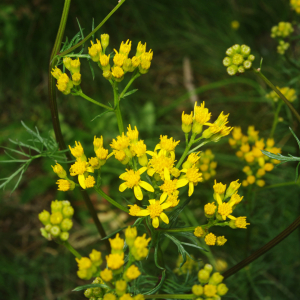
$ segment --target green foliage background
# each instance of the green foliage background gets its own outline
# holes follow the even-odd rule
[[[177,140],[185,140],[180,128],[182,110],[190,111],[193,107],[183,83],[183,58],[189,57],[200,101],[205,100],[214,118],[223,110],[230,115],[230,126],[241,126],[244,132],[249,125],[254,125],[263,137],[267,137],[273,121],[273,109],[263,96],[270,91],[252,73],[230,79],[222,63],[226,49],[236,43],[249,45],[256,58],[254,65],[258,68],[260,57],[264,58],[263,71],[276,86],[292,86],[299,93],[299,72],[290,69],[281,56],[276,53],[276,43],[270,37],[270,28],[280,21],[294,21],[296,25],[300,19],[289,8],[288,1],[280,0],[269,1],[221,0],[216,1],[188,0],[141,1],[127,0],[98,33],[109,33],[111,49],[118,48],[121,41],[132,40],[134,49],[139,41],[147,42],[147,48],[153,49],[154,57],[149,73],[139,78],[132,87],[140,90],[121,102],[125,124],[136,125],[149,148],[157,143],[160,134],[172,135]],[[49,160],[37,160],[29,168],[17,191],[10,196],[10,185],[2,194],[0,214],[0,293],[4,299],[83,299],[82,292],[70,292],[74,287],[84,283],[77,278],[74,258],[55,243],[46,241],[40,236],[37,215],[42,209],[48,209],[51,201],[55,199],[62,199],[67,195],[56,191],[56,177],[52,174]],[[0,144],[7,147],[9,138],[19,139],[30,138],[20,123],[22,119],[31,129],[36,125],[44,136],[53,134],[47,95],[47,74],[50,53],[56,36],[64,1],[24,0],[4,1],[0,5],[0,117],[1,127]],[[232,266],[276,236],[300,214],[299,193],[299,184],[278,188],[258,190],[252,194],[253,211],[249,214],[249,191],[244,189],[245,200],[237,212],[250,217],[252,235],[243,230],[237,231],[222,227],[216,234],[224,234],[229,241],[222,248],[212,247],[213,254],[224,259]],[[300,248],[300,236],[299,228],[284,241],[258,260],[226,281],[231,293],[223,299],[298,299],[300,292],[299,282]],[[118,134],[116,120],[111,113],[90,122],[100,111],[82,99],[58,93],[58,102],[63,134],[67,143],[73,145],[75,140],[80,140],[88,154],[92,153],[93,135],[104,135],[106,145]],[[91,31],[93,17],[97,25],[115,5],[117,1],[72,0],[65,35],[71,38],[78,32],[77,17],[86,34]],[[97,233],[78,194],[67,194],[76,207],[73,243],[85,254],[94,247],[102,248]],[[214,151],[218,163],[217,180],[226,183],[243,177],[242,166],[225,140],[209,146]],[[94,81],[87,64],[82,65],[83,80],[82,89],[87,95],[106,104],[113,99],[110,86],[96,67]],[[204,220],[202,208],[212,197],[212,181],[198,185],[191,205],[183,211],[182,220],[194,226]],[[299,137],[297,126],[288,111],[283,113],[284,121],[279,123],[275,135],[276,141],[281,143],[284,152],[297,156],[299,150],[288,129],[289,125]],[[280,166],[266,176],[267,185],[294,181],[295,165],[291,163]],[[122,172],[121,166],[107,164],[104,169],[108,174],[104,183],[112,196],[117,195],[118,180],[116,176]],[[174,268],[177,254],[172,245],[165,240],[162,245],[168,266]],[[0,178],[5,177],[13,172],[17,166],[5,164],[0,168]],[[99,209],[107,209],[96,195],[90,195],[95,205],[100,203]],[[229,24],[234,20],[240,21],[240,28],[235,32]],[[208,261],[206,257],[196,249],[191,250],[194,256]],[[300,48],[294,43],[293,53],[296,58]],[[2,149],[0,159],[7,159]],[[108,233],[112,231],[107,222],[106,227]],[[183,151],[183,143],[179,151]]]

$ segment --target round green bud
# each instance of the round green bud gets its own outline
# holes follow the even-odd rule
[[[222,283],[218,285],[217,288],[217,293],[221,296],[225,295],[228,291],[228,290],[227,286],[223,283]]]
[[[238,44],[234,44],[236,45],[232,46],[232,48],[235,52],[236,53],[240,53],[241,51],[241,46]]]
[[[60,224],[63,219],[63,216],[61,212],[55,212],[51,214],[50,219],[51,224],[55,225]]]
[[[182,123],[182,131],[185,133],[189,133],[191,131],[192,127],[192,126],[190,123],[189,125]]]
[[[50,213],[47,211],[45,210],[38,215],[39,219],[43,224],[44,225],[46,225],[50,223]]]
[[[96,277],[93,281],[92,283],[95,284],[102,284],[103,282],[103,281],[100,277]]]
[[[60,235],[61,231],[59,227],[57,226],[52,226],[50,230],[50,234],[55,237],[58,237]]]
[[[245,45],[242,45],[241,48],[241,55],[242,53],[245,57],[246,56],[250,55],[251,50],[249,46]]]
[[[223,276],[218,272],[214,272],[216,273],[213,273],[209,281],[210,284],[217,285],[223,281],[224,277],[225,276]]]
[[[249,55],[247,60],[252,61],[253,62],[255,58],[255,56],[251,54],[252,55]]]
[[[194,295],[199,296],[203,294],[203,287],[200,285],[195,285],[192,287],[192,291]]]
[[[123,64],[123,68],[124,72],[129,72],[133,71],[132,68],[132,60],[129,58],[128,58],[124,60]]]
[[[196,134],[200,134],[202,132],[203,126],[203,125],[197,122],[194,122],[192,128],[192,132]]]
[[[212,272],[213,268],[214,267],[210,264],[205,264],[204,269],[210,273]]]
[[[45,230],[48,232],[50,232],[50,231],[52,227],[52,225],[50,224],[48,224],[45,226]]]
[[[245,68],[243,66],[239,66],[238,69],[239,74],[240,73],[244,73],[245,72]]]
[[[237,227],[235,224],[235,220],[230,220],[229,223],[229,227],[233,228],[231,229],[236,229]]]
[[[198,272],[198,279],[201,284],[207,283],[208,281],[210,276],[210,272],[206,271],[208,270],[202,269]]]
[[[69,218],[71,218],[73,216],[74,212],[74,210],[72,206],[67,206],[63,207],[62,213],[64,217]]]
[[[63,207],[68,206],[69,206],[71,205],[70,201],[66,200],[63,200],[62,202],[61,200]]]
[[[100,37],[102,48],[103,46],[104,52],[105,50],[109,44],[109,35],[107,34],[102,34]]]
[[[97,288],[93,288],[93,295],[96,297],[101,297],[102,295],[102,289],[99,287],[95,287]]]
[[[226,67],[230,66],[232,63],[232,59],[229,57],[225,57],[223,60],[223,65]]]
[[[108,80],[110,80],[112,78],[112,74],[110,70],[105,70],[103,73],[103,77]]]
[[[242,64],[244,60],[243,56],[240,54],[235,54],[232,59],[232,63],[235,65],[237,65],[237,66]]]
[[[227,73],[232,76],[236,74],[238,70],[238,67],[236,65],[232,65],[227,68]]]
[[[67,241],[69,238],[69,233],[67,232],[62,232],[60,235],[60,239],[63,241]]]
[[[226,51],[226,55],[231,56],[235,53],[233,49],[232,48],[232,47],[228,48]]]
[[[65,219],[61,222],[60,226],[63,232],[64,231],[68,231],[72,228],[73,224],[72,220],[67,218]]]
[[[54,200],[56,201],[52,201],[51,206],[51,211],[52,213],[57,212],[61,212],[63,206],[62,201]]]
[[[244,64],[243,64],[246,69],[250,69],[252,65],[252,62],[248,60],[244,61]]]

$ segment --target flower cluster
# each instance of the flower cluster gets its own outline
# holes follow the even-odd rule
[[[201,156],[198,162],[198,166],[202,173],[203,179],[203,181],[207,181],[208,180],[216,175],[216,171],[215,170],[217,166],[217,162],[213,160],[215,156],[210,149],[206,149],[202,154],[201,152]]]
[[[260,150],[265,150],[275,154],[281,153],[281,149],[273,146],[275,143],[273,138],[269,138],[265,143],[263,138],[259,139],[259,132],[255,130],[254,126],[249,126],[248,129],[247,135],[243,135],[240,127],[235,127],[232,133],[232,138],[229,139],[229,143],[233,148],[237,150],[236,155],[238,157],[245,162],[245,166],[242,171],[247,175],[247,179],[243,180],[242,185],[247,186],[255,183],[261,187],[265,185],[265,181],[261,179],[267,171],[272,171],[274,167],[274,164],[278,164],[279,160],[271,159],[263,154]]]
[[[297,14],[300,14],[300,0],[290,0],[290,4],[293,10],[295,10]]]
[[[288,87],[283,87],[281,88],[277,86],[277,89],[285,96],[288,101],[293,102],[297,99],[296,90]],[[271,93],[266,94],[266,98],[269,99],[273,100],[274,102],[278,102],[278,101],[280,98],[276,92],[274,91],[269,92]]]
[[[222,282],[224,278],[219,272],[215,272],[211,275],[213,268],[210,264],[206,264],[203,269],[201,269],[198,273],[198,279],[200,283],[199,285],[194,285],[192,288],[192,292],[197,298],[198,299],[221,299],[221,296],[224,296],[228,291],[228,290],[227,286],[223,283]],[[200,295],[203,298],[199,298]]]
[[[71,219],[74,213],[74,210],[69,201],[60,201],[56,200],[51,202],[51,214],[45,210],[38,215],[39,219],[45,227],[41,229],[41,234],[50,241],[52,238],[56,238],[62,241],[67,241],[69,237],[69,230],[73,227],[73,223]]]
[[[210,246],[215,246],[213,245],[221,246],[225,244],[227,240],[224,236],[217,236],[213,233],[209,233],[208,230],[211,226],[213,226],[222,222],[222,226],[229,226],[234,229],[237,228],[241,228],[246,229],[246,226],[251,224],[246,222],[246,217],[234,217],[232,214],[237,205],[240,203],[243,198],[238,194],[238,190],[241,184],[237,180],[230,183],[229,187],[226,190],[226,185],[219,183],[218,184],[215,179],[215,183],[213,187],[214,191],[213,198],[213,202],[206,204],[204,207],[205,216],[208,218],[208,225],[199,226],[195,228],[194,235],[200,238],[204,238],[205,243]],[[227,217],[231,221],[226,222]]]
[[[176,263],[176,269],[173,271],[179,275],[187,274],[187,273],[191,274],[192,272],[197,270],[198,268],[199,263],[193,259],[192,258],[194,258],[191,254],[192,259],[188,256],[186,256],[186,261],[182,266],[183,259],[182,255],[179,255],[177,260]]]
[[[249,46],[235,44],[235,45],[227,49],[226,54],[227,55],[223,60],[223,65],[228,68],[227,69],[227,73],[232,76],[238,73],[244,73],[246,69],[250,69],[255,58],[255,56],[251,54],[251,50]]]
[[[279,39],[279,43],[277,47],[277,52],[282,55],[284,55],[285,51],[289,48],[290,44],[284,40],[284,39],[289,37],[294,30],[291,23],[287,22],[278,22],[280,23],[276,26],[273,26],[271,29],[271,37]]]
[[[151,240],[150,238],[146,239],[146,233],[142,236],[137,236],[137,231],[136,227],[129,227],[125,231],[126,244],[129,246],[129,260],[125,267],[124,250],[125,241],[117,234],[115,238],[109,240],[111,247],[111,253],[106,258],[107,267],[100,272],[100,276],[95,279],[92,283],[100,283],[109,288],[96,288],[98,289],[92,288],[85,290],[85,295],[87,298],[96,297],[100,297],[104,299],[137,300],[145,299],[140,294],[133,297],[129,294],[130,288],[130,282],[138,278],[141,274],[141,273],[137,266],[132,263],[145,259],[148,254],[148,244]],[[93,256],[95,250],[94,249],[89,258],[76,259],[79,267],[78,276],[83,279],[87,280],[96,275],[100,271],[96,269],[102,263],[101,258],[101,253],[98,257],[97,264],[95,264],[95,260]],[[83,273],[86,269],[87,273]]]
[[[85,280],[89,280],[91,277],[95,276],[98,271],[98,267],[102,264],[102,259],[101,252],[97,251],[98,250],[93,249],[91,253],[89,254],[89,258],[87,257],[76,258],[76,260],[78,264],[78,269],[77,273],[78,277]]]

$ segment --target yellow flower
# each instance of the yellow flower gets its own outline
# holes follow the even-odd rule
[[[228,290],[227,286],[223,283],[219,284],[217,287],[217,291],[218,295],[222,296],[226,294],[228,291]]]
[[[66,171],[64,169],[60,164],[56,163],[57,164],[53,167],[54,166],[51,166],[53,170],[60,178],[65,179],[63,178],[67,177]]]
[[[271,163],[266,163],[264,166],[264,170],[267,171],[272,171],[274,167],[275,166]]]
[[[83,156],[84,155],[84,151],[82,146],[80,142],[75,141],[75,145],[77,145],[73,148],[71,148],[70,144],[69,147],[72,154],[75,158],[79,158]]]
[[[177,143],[174,139],[173,141],[173,137],[169,138],[169,140],[167,136],[162,136],[161,134],[160,139],[160,143],[156,145],[155,149],[153,150],[155,151],[159,149],[161,149],[159,153],[161,153],[166,156],[171,152],[171,156],[172,154],[175,158],[174,150],[175,148],[179,143],[181,141],[177,141]]]
[[[134,243],[134,247],[139,249],[146,248],[151,240],[151,238],[146,239],[146,234],[143,234],[143,236],[139,236],[135,239]]]
[[[235,180],[237,181],[232,181],[227,189],[225,196],[225,198],[227,198],[234,194],[237,191],[241,185],[241,183],[237,182],[240,180]]]
[[[236,20],[233,20],[231,23],[231,28],[235,30],[236,30],[240,27],[240,23]]]
[[[216,236],[212,233],[210,233],[206,235],[205,239],[205,243],[210,246],[211,246],[215,245],[216,241]]]
[[[100,55],[100,63],[102,67],[106,67],[109,66],[110,54],[108,56],[104,54],[102,55]],[[104,68],[105,70],[107,69],[105,68]]]
[[[126,190],[128,188],[134,189],[134,192],[135,196],[138,200],[142,200],[143,198],[143,194],[141,188],[141,187],[150,192],[154,192],[154,188],[148,183],[140,179],[140,175],[146,171],[148,167],[143,167],[136,171],[132,170],[127,170],[126,168],[126,172],[120,175],[119,178],[126,181],[119,186],[119,191],[122,192]]]
[[[194,234],[195,236],[200,238],[204,237],[205,233],[206,232],[202,229],[203,228],[199,226],[195,228]]]
[[[76,73],[80,73],[80,61],[78,57],[77,59],[71,60],[70,64],[71,66],[70,70],[72,74]]]
[[[251,175],[247,177],[247,180],[249,184],[253,184],[254,183],[256,179],[255,176]]]
[[[146,51],[146,43],[143,45],[141,42],[141,40],[138,44],[136,53],[136,57],[138,57]]]
[[[160,188],[163,192],[162,196],[160,197],[164,200],[163,201],[168,197],[166,196],[171,196],[177,189],[181,187],[182,186],[178,185],[178,181],[177,179],[171,180],[170,173],[168,169],[166,167],[164,170],[164,184],[160,186]]]
[[[76,260],[77,261],[79,270],[84,269],[89,269],[92,265],[92,263],[90,259],[86,257],[83,257],[79,259],[77,257]]]
[[[232,195],[228,203],[233,203],[233,205],[238,205],[236,204],[240,203],[243,198],[243,195],[242,197],[237,194],[237,191],[236,193]]]
[[[200,285],[195,285],[192,287],[192,291],[194,295],[199,296],[203,294],[203,287]]]
[[[221,198],[219,194],[216,194],[216,198],[215,198],[218,204],[218,214],[221,215],[222,219],[225,220],[226,220],[227,216],[229,218],[234,218],[231,214],[233,210],[232,207],[234,204],[235,203],[228,201],[230,202],[222,202]]]
[[[103,300],[116,300],[117,298],[114,294],[110,293],[108,293],[104,295]]]
[[[180,200],[178,199],[179,191],[177,190],[175,190],[172,194],[168,196],[166,203],[170,204],[170,208],[175,207],[179,204]]]
[[[118,66],[116,66],[112,68],[112,74],[115,78],[120,79],[122,79],[124,75],[124,72],[122,68]]]
[[[205,296],[209,297],[213,297],[216,296],[217,291],[217,287],[216,286],[211,284],[208,284],[204,286],[204,292]]]
[[[151,48],[149,51],[150,52],[146,52],[145,50],[145,52],[141,54],[140,58],[141,62],[144,61],[149,61],[149,62],[151,61],[153,57],[153,52]]]
[[[165,156],[161,153],[157,154],[156,152],[148,151],[146,153],[152,156],[152,159],[150,159],[147,172],[149,176],[153,176],[155,173],[159,174],[162,179],[164,178],[164,169],[167,168],[170,173],[173,168],[174,164],[174,158]]]
[[[126,291],[127,287],[127,285],[126,281],[122,280],[119,280],[115,282],[115,284],[116,292],[118,296],[122,296]]]
[[[81,161],[80,157],[70,168],[70,174],[71,176],[75,176],[78,175],[78,179],[80,186],[84,189],[86,189],[86,179],[84,174],[87,172],[94,172],[94,169],[91,167],[89,165],[86,161]],[[89,187],[92,182],[89,179],[88,183]]]
[[[111,270],[116,270],[120,268],[124,265],[124,254],[123,252],[120,254],[108,254],[110,255],[106,256],[107,264],[108,268],[113,269]]]
[[[94,249],[93,249],[89,256],[92,262],[99,266],[102,263],[101,252]]]
[[[202,173],[199,173],[199,169],[198,169],[194,166],[188,169],[182,169],[181,172],[185,173],[182,178],[178,180],[177,184],[178,188],[186,185],[189,184],[189,187],[188,196],[190,196],[193,194],[194,190],[194,185],[195,185],[203,180],[202,175]]]
[[[127,205],[130,207],[129,212],[129,214],[133,216],[137,216],[141,209],[138,205],[134,204],[136,205]]]
[[[105,269],[102,271],[100,273],[101,278],[106,282],[108,282],[112,280],[113,278],[113,274],[111,270],[106,268],[107,269]]]
[[[186,125],[191,125],[193,121],[193,112],[191,112],[190,116],[189,114],[185,114],[183,110],[182,115],[182,123]]]
[[[133,298],[129,295],[131,294],[126,294],[122,295],[119,299],[120,300],[133,300]]]
[[[232,216],[231,219],[230,224],[229,222],[230,226],[231,227],[235,229],[236,228],[240,228],[244,229],[248,228],[246,226],[251,224],[246,222],[246,217],[240,217],[236,218]]]
[[[127,135],[130,140],[130,141],[135,142],[137,142],[139,133],[136,126],[135,126],[133,130],[131,127],[131,126],[130,124],[127,128],[128,132],[127,130]]]
[[[135,154],[137,157],[141,157],[145,155],[147,150],[143,140],[141,140],[136,143],[132,145],[132,149]]]
[[[55,68],[53,68],[51,72],[52,76],[58,80],[61,75],[62,75],[62,71],[58,68],[57,67],[56,65]]]
[[[121,67],[122,67],[124,61],[126,57],[125,56],[125,55],[118,53],[118,51],[114,49],[115,53],[116,53],[113,59],[114,62],[116,66]],[[115,76],[114,74],[113,76]]]
[[[116,251],[112,252],[113,253],[118,253],[122,252],[124,245],[124,240],[119,237],[119,232],[114,239],[111,239],[110,237],[109,241],[112,249]]]
[[[217,242],[216,242],[218,246],[222,246],[226,243],[227,239],[223,236],[219,236],[218,238],[217,236]]]
[[[125,54],[123,55],[128,56],[129,53],[131,49],[131,41],[128,39],[125,44],[122,40],[122,43],[121,43],[119,52],[122,54]]]
[[[113,149],[118,150],[124,150],[129,147],[130,139],[122,133],[122,136],[117,136],[117,140],[113,139],[111,144],[110,145]]]
[[[141,275],[141,273],[138,268],[134,265],[131,265],[127,270],[125,274],[127,275],[125,275],[129,280],[133,280],[135,279]]]
[[[102,46],[105,53],[105,50],[109,44],[109,35],[107,34],[102,34],[100,37]]]
[[[216,209],[216,207],[214,203],[209,203],[204,206],[204,210],[206,217],[210,218],[214,216]]]
[[[240,140],[242,138],[242,134],[241,127],[234,127],[232,133],[233,139],[236,140]]]
[[[211,112],[210,114],[208,108],[205,108],[205,103],[204,101],[199,105],[201,106],[197,106],[197,102],[195,102],[194,111],[194,117],[195,121],[201,125],[204,125],[210,120],[211,116]]]
[[[154,228],[158,228],[159,226],[159,217],[164,223],[169,224],[169,220],[168,216],[162,211],[170,207],[170,203],[165,202],[165,203],[162,202],[166,201],[164,200],[161,195],[160,200],[157,200],[153,199],[149,200],[150,205],[147,206],[147,209],[142,210],[136,215],[141,216],[146,216],[150,215],[150,217],[152,220],[152,224]]]
[[[215,180],[213,188],[215,193],[220,195],[224,194],[224,193],[226,189],[226,185],[222,184],[221,182],[219,183],[215,182],[217,181]]]
[[[58,185],[58,190],[63,191],[73,190],[75,187],[75,183],[72,181],[61,179],[60,179],[56,182]]]
[[[95,183],[95,179],[94,177],[89,175],[85,180],[85,184],[86,188],[90,188],[94,187],[94,186],[96,182]]]
[[[94,149],[95,153],[97,150],[98,149],[103,147],[103,136],[102,136],[99,138],[98,139],[95,135],[94,138],[94,142],[93,140]]]

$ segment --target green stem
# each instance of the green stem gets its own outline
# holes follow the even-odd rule
[[[195,138],[196,134],[192,134],[191,138],[188,144],[185,149],[185,150],[181,157],[176,166],[177,169],[179,169],[179,168],[183,162],[187,155],[191,146],[193,145]]]
[[[297,228],[300,224],[300,215],[295,221],[277,236],[275,238],[259,249],[245,259],[222,274],[225,278],[227,278],[234,274],[252,262],[257,259],[275,246],[283,240],[295,230],[297,229]]]
[[[188,154],[189,154],[200,148],[204,145],[208,143],[209,142],[211,141],[209,140],[207,140],[201,143],[201,144],[190,150]]]
[[[121,136],[123,132],[124,134],[124,127],[121,113],[119,100],[118,89],[117,82],[115,82],[112,84],[113,88],[114,98],[114,102],[115,112],[118,124],[119,132]]]
[[[155,294],[153,295],[143,295],[144,297],[144,299],[193,299],[196,297],[192,294]]]
[[[110,17],[125,1],[126,0],[121,0],[115,7],[102,21],[91,33],[86,36],[83,40],[67,50],[58,54],[60,57],[64,56],[69,53],[74,51],[77,48],[86,42],[93,34],[97,32]],[[69,1],[70,3],[70,0]]]
[[[67,149],[64,140],[61,130],[58,114],[56,98],[56,91],[55,78],[51,75],[51,71],[57,63],[57,58],[54,57],[58,52],[60,48],[64,32],[69,11],[71,0],[65,0],[63,11],[60,24],[54,45],[50,58],[49,68],[48,73],[48,91],[50,107],[53,127],[55,134],[56,139],[59,145],[60,150],[64,150]],[[85,190],[80,190],[86,204],[91,214],[98,231],[103,239],[106,235],[106,234],[102,225],[93,206],[88,194]],[[72,159],[69,152],[67,152],[66,155],[69,161],[73,160]],[[110,245],[107,242],[108,249],[110,249]]]
[[[166,232],[187,232],[194,231],[197,226],[192,227],[178,228],[167,229],[161,228],[156,229],[157,231]],[[204,225],[200,226],[200,227],[204,227],[202,226]]]
[[[72,247],[68,241],[65,241],[63,244],[76,258],[81,259],[82,256]]]
[[[300,116],[293,106],[292,105],[280,91],[260,72],[260,69],[257,69],[253,68],[254,72],[271,88],[273,89],[284,102],[289,108],[291,111],[295,116],[300,123]]]
[[[278,123],[279,114],[282,106],[284,102],[280,102],[277,107],[274,117],[272,128],[270,134],[270,136],[268,137],[272,138],[274,134],[276,127]]]
[[[264,187],[258,189],[257,191],[259,191],[268,189],[281,187],[286,186],[295,185],[299,185],[299,182],[292,181],[290,182],[280,183]]]
[[[88,100],[88,101],[93,103],[106,109],[110,111],[114,111],[112,110],[114,109],[101,103],[91,98],[86,95],[81,91],[79,91],[75,94],[79,96],[80,96],[85,99]]]
[[[138,72],[138,73],[133,76],[128,83],[122,92],[119,97],[119,101],[121,100],[128,89],[135,79],[139,77],[140,76],[142,75]]]
[[[123,206],[111,198],[104,192],[99,188],[100,189],[96,188],[95,187],[96,192],[104,198],[109,202],[118,208],[125,212],[129,213],[129,209]]]

